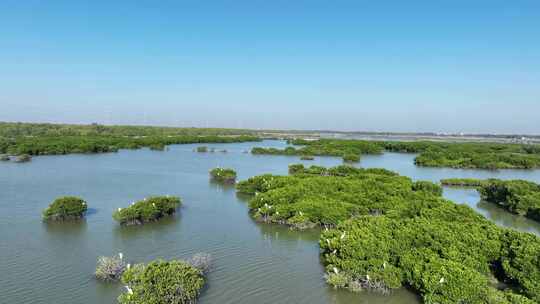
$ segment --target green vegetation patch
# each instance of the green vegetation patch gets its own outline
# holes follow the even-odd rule
[[[485,180],[469,178],[451,178],[447,179],[442,179],[440,183],[444,186],[463,187],[480,187],[485,184]]]
[[[532,234],[518,232],[495,225],[466,205],[458,205],[441,197],[441,186],[425,181],[415,181],[384,169],[366,169],[343,166],[328,168],[314,166],[307,168],[302,165],[290,165],[291,176],[260,175],[238,183],[237,188],[239,192],[254,194],[249,203],[250,211],[255,218],[272,223],[284,224],[301,229],[321,225],[326,227],[320,238],[321,257],[326,269],[326,281],[335,287],[358,291],[367,289],[387,293],[396,288],[409,287],[418,293],[426,303],[537,303],[540,299],[540,239]]]
[[[328,169],[323,167],[314,166],[306,168],[302,165],[291,165],[289,169],[292,176],[282,176],[264,175],[251,178],[238,184],[236,189],[240,192],[250,194],[256,194],[249,202],[250,211],[256,219],[269,222],[289,225],[296,228],[308,228],[316,226],[335,226],[338,222],[354,216],[373,214],[384,214],[390,211],[396,216],[409,213],[407,206],[410,201],[420,205],[440,200],[440,197],[434,197],[430,191],[413,191],[413,182],[408,178],[384,169],[366,169],[343,166]],[[425,196],[429,196],[429,200],[424,201]]]
[[[443,192],[443,190],[441,186],[437,184],[433,183],[429,181],[417,181],[413,183],[412,188],[413,191],[424,191],[428,192],[437,196],[442,196]]]
[[[115,152],[121,149],[137,149],[145,147],[155,150],[164,150],[166,146],[174,144],[213,143],[228,143],[254,141],[262,140],[255,136],[253,132],[245,130],[225,129],[170,128],[164,127],[128,126],[105,126],[96,124],[88,125],[44,124],[12,123],[0,123],[0,154],[23,155],[54,155],[76,153],[96,153]]]
[[[321,139],[316,141],[302,140],[294,140],[289,142],[293,144],[301,146],[300,148],[288,147],[284,149],[268,148],[264,148],[256,147],[251,150],[252,154],[295,155],[335,156],[342,157],[346,155],[375,154],[379,154],[383,152],[383,149],[378,142],[374,142],[354,140],[343,140]]]
[[[479,189],[481,195],[483,200],[496,204],[512,213],[525,216],[534,220],[540,222],[540,185],[532,182],[521,180],[512,180],[506,181],[494,179],[490,179],[483,182]]]
[[[212,179],[213,180],[222,183],[235,183],[237,175],[236,171],[232,169],[228,168],[215,168],[210,171],[210,175]]]
[[[299,158],[302,160],[314,160],[314,156],[310,155],[303,155]]]
[[[346,162],[359,162],[360,160],[360,156],[356,154],[345,154],[343,157],[343,161]]]
[[[425,210],[422,215],[408,218],[391,218],[387,216],[365,216],[343,222],[335,229],[323,232],[320,241],[322,257],[327,269],[327,281],[334,286],[356,290],[368,289],[386,292],[392,289],[408,286],[421,295],[425,303],[534,303],[540,300],[540,240],[533,235],[500,228],[486,220],[468,207],[445,203],[431,210]],[[511,287],[503,291],[495,289],[493,284],[497,279]]]
[[[303,155],[307,154],[312,155],[336,156],[343,157],[347,155],[374,154],[379,154],[385,151],[411,153],[420,153],[415,159],[415,164],[419,166],[461,168],[492,169],[523,169],[540,168],[540,145],[507,144],[495,143],[469,143],[422,141],[404,142],[326,139],[314,140],[293,140],[289,142],[299,147],[288,147],[284,149],[268,148],[253,148],[251,153],[256,154]]]
[[[43,212],[43,216],[44,220],[49,221],[55,221],[74,220],[83,218],[87,209],[87,203],[82,199],[77,197],[71,196],[67,196],[58,198],[53,202]]]
[[[208,152],[208,147],[206,146],[200,146],[196,148],[196,151],[202,153]],[[214,149],[212,149],[211,152],[214,152]]]
[[[139,225],[148,222],[156,221],[166,216],[173,215],[181,204],[181,201],[179,197],[169,196],[155,196],[134,203],[130,206],[126,208],[118,208],[118,210],[113,213],[113,218],[121,224],[124,225]]]
[[[118,302],[123,304],[173,303],[184,304],[195,303],[205,283],[205,279],[202,271],[186,262],[181,260],[163,261],[165,260],[158,260],[145,264],[138,264],[125,271],[122,277],[122,281],[126,286],[126,291],[119,296]]]

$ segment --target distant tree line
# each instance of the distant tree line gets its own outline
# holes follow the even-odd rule
[[[284,149],[268,148],[261,148],[257,147],[252,149],[252,154],[295,155],[319,155],[343,157],[362,154],[379,154],[385,151],[405,153],[416,153],[420,154],[415,158],[415,164],[419,166],[436,167],[491,169],[527,169],[540,168],[540,145],[534,145],[490,143],[466,143],[425,141],[403,142],[325,139],[312,141],[308,140],[292,140],[288,142],[298,147],[288,147]]]

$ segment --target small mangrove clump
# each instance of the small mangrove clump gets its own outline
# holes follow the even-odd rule
[[[7,155],[0,155],[0,161],[9,161],[10,159],[11,158]]]
[[[423,191],[428,192],[437,196],[442,196],[443,192],[443,190],[441,186],[437,184],[433,183],[429,181],[417,181],[412,184],[412,190],[415,191]]]
[[[357,154],[345,154],[343,157],[343,161],[346,162],[359,162],[360,160],[360,156]]]
[[[28,154],[21,154],[23,155],[19,155],[16,159],[15,162],[20,163],[28,162],[31,161],[32,157]]]
[[[480,187],[484,185],[485,181],[480,179],[468,178],[451,178],[447,179],[441,179],[441,185],[445,186],[462,187]]]
[[[196,148],[196,151],[202,153],[208,152],[208,147],[206,146],[200,146]]]
[[[300,159],[303,160],[314,160],[314,157],[311,155],[302,155]]]
[[[48,208],[43,211],[43,216],[44,220],[49,221],[56,221],[75,220],[83,218],[85,213],[87,210],[87,203],[83,199],[76,197],[70,196],[63,197],[57,198],[54,202],[50,204]]]
[[[210,175],[213,180],[222,183],[235,183],[237,175],[236,171],[232,169],[228,168],[215,168],[210,171]]]
[[[112,282],[120,280],[124,271],[130,266],[124,262],[122,253],[117,254],[116,256],[108,257],[102,256],[98,258],[97,265],[95,273],[95,277],[99,280],[107,282]]]
[[[122,277],[122,282],[127,285],[125,287],[126,291],[119,296],[118,301],[121,304],[175,303],[182,304],[186,304],[195,303],[205,283],[205,279],[202,271],[182,260],[175,260],[169,261],[157,260],[146,264],[138,264],[125,271]]]
[[[535,183],[523,180],[505,180],[490,179],[483,182],[483,184],[478,189],[483,200],[495,204],[504,209],[512,213],[527,217],[533,220],[540,222],[540,184]]]
[[[126,208],[118,208],[118,210],[113,213],[113,218],[122,225],[139,225],[148,222],[152,222],[175,213],[177,208],[181,205],[181,201],[179,197],[167,196],[158,196],[154,197],[151,197],[137,202]]]

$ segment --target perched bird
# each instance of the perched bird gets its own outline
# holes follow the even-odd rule
[[[346,232],[343,232],[340,237],[341,241],[342,240],[345,238]]]
[[[337,268],[335,267],[333,267],[333,270],[335,274],[338,274],[339,272]]]
[[[132,289],[128,286],[126,285],[125,287],[127,291],[128,294],[132,295],[133,293]]]
[[[441,277],[441,279],[439,281],[440,284],[444,283],[445,281],[444,277]]]
[[[120,211],[123,209],[121,208],[116,209],[119,211]]]
[[[123,259],[123,253],[120,252],[119,254],[119,258],[122,259]]]

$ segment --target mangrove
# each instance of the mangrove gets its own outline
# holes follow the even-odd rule
[[[221,183],[234,184],[236,180],[237,174],[235,170],[228,168],[215,168],[210,171],[210,175],[211,179],[217,182]]]
[[[368,169],[340,166],[332,168],[314,167],[306,168],[301,165],[292,165],[291,176],[262,175],[250,178],[237,184],[237,191],[253,195],[249,202],[250,212],[256,219],[271,223],[283,224],[302,229],[320,226],[326,227],[320,238],[321,258],[325,266],[327,283],[335,287],[354,291],[371,290],[386,294],[397,288],[407,287],[420,295],[425,303],[537,303],[540,298],[540,239],[535,235],[497,226],[467,206],[457,204],[441,197],[441,186],[425,181],[413,181],[409,178],[384,169]]]
[[[490,179],[483,182],[478,188],[479,191],[483,200],[497,205],[502,208],[512,213],[527,217],[533,220],[540,222],[540,185],[529,181],[521,180],[506,180]]]
[[[156,196],[150,197],[137,202],[132,203],[128,208],[118,208],[118,210],[113,213],[113,218],[122,225],[138,225],[159,220],[163,217],[173,215],[181,204],[181,201],[179,197],[171,196]]]
[[[82,199],[78,197],[72,196],[66,196],[55,199],[43,212],[43,219],[46,221],[56,221],[77,220],[83,218],[87,210],[87,203]]]
[[[203,271],[182,260],[175,260],[167,261],[159,259],[146,264],[137,264],[126,270],[122,276],[122,282],[126,284],[124,293],[119,296],[118,301],[121,304],[137,304],[160,303],[190,304],[195,303],[205,283],[205,279]]]

